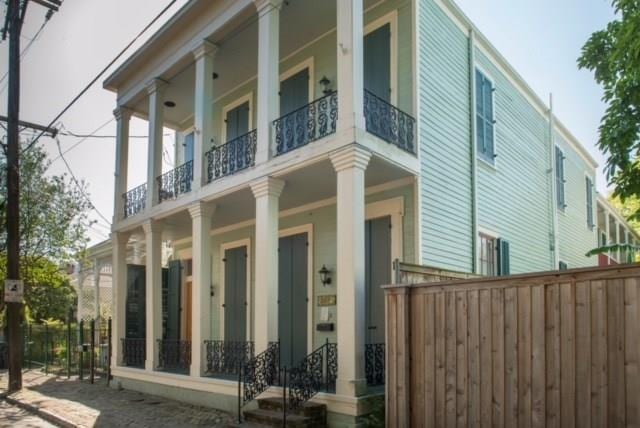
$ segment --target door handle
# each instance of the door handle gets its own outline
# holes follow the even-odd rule
[[[368,330],[377,330],[377,326],[370,326],[369,325]]]

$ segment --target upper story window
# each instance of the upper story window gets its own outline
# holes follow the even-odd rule
[[[495,155],[494,146],[494,130],[495,122],[494,118],[493,97],[494,88],[492,83],[480,70],[476,69],[475,89],[476,91],[476,140],[478,156],[492,163],[494,162]]]
[[[194,157],[194,133],[192,132],[188,134],[186,134],[184,139],[183,146],[184,151],[183,153],[184,163],[186,163],[190,161],[193,161]]]
[[[587,221],[587,225],[591,230],[595,226],[594,222],[593,205],[593,182],[590,177],[586,177],[585,183],[586,185],[586,199]]]
[[[479,270],[481,275],[491,276],[500,275],[510,275],[510,246],[508,241],[496,238],[484,233],[479,233],[480,252],[479,257]]]
[[[564,154],[560,148],[557,145],[555,148],[555,171],[556,191],[556,195],[557,209],[564,210],[566,206],[565,189],[565,171],[564,164],[565,158]]]

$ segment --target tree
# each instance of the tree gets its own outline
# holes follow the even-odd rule
[[[88,240],[86,233],[87,227],[91,224],[88,215],[91,205],[86,196],[86,184],[82,183],[75,184],[65,175],[58,176],[46,175],[50,162],[45,151],[38,145],[21,152],[20,173],[21,178],[20,197],[20,247],[21,275],[25,283],[25,300],[28,311],[36,321],[51,318],[64,319],[70,304],[75,297],[66,275],[61,269],[82,254]],[[4,282],[6,261],[6,175],[0,173],[0,279]],[[0,171],[6,170],[7,161],[5,153],[0,150]]]
[[[640,211],[640,196],[636,195],[632,195],[628,197],[623,201],[622,198],[611,195],[609,198],[609,202],[620,212],[622,216],[628,219],[628,223],[633,229],[636,233],[640,233],[640,218],[635,217],[634,214]]]
[[[582,49],[578,63],[579,67],[593,72],[596,80],[604,89],[603,99],[608,105],[600,125],[598,146],[608,158],[605,170],[609,183],[615,186],[614,195],[624,201],[628,198],[640,195],[640,11],[640,0],[612,0],[612,4],[618,18],[609,23],[605,29],[593,33]],[[629,218],[640,220],[640,210],[635,210]]]

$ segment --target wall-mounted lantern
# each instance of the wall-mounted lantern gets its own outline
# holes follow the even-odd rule
[[[332,93],[332,89],[330,87],[331,81],[325,76],[323,76],[319,83],[323,88],[323,94],[326,95]]]
[[[323,286],[326,286],[330,284],[332,280],[330,276],[331,272],[329,269],[328,270],[324,264],[321,269],[317,272],[320,276],[321,282]]]

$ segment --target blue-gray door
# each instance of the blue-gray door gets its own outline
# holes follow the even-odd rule
[[[279,288],[278,301],[279,305],[278,328],[279,333],[281,366],[292,367],[307,356],[307,313],[308,297],[307,288],[308,262],[307,258],[308,238],[307,233],[280,238],[279,243]]]
[[[184,151],[184,163],[186,163],[190,161],[193,161],[194,157],[194,136],[193,132],[186,135],[184,141],[183,145]]]
[[[226,123],[226,138],[228,142],[249,132],[249,103],[248,101],[232,109],[227,112],[225,121]]]
[[[280,91],[280,128],[276,137],[277,147],[278,154],[292,150],[307,143],[308,121],[308,108],[302,108],[308,105],[309,101],[309,70],[305,69],[281,82]]]
[[[164,274],[163,301],[164,317],[163,315],[164,331],[163,338],[170,340],[178,340],[181,338],[180,329],[181,307],[181,292],[182,264],[180,260],[170,260],[168,270]]]
[[[146,280],[146,267],[143,265],[127,265],[127,288],[126,303],[125,326],[125,338],[140,339],[145,338],[146,326],[145,308],[146,306],[145,294]]]
[[[225,254],[223,259],[225,271],[224,318],[224,341],[243,342],[247,340],[246,330],[247,298],[246,300],[247,277],[246,273],[247,269],[247,246],[243,246],[225,250]]]
[[[301,71],[281,82],[280,89],[280,115],[284,116],[308,104],[309,100],[309,69],[307,68]]]
[[[391,67],[390,63],[391,47],[390,43],[391,39],[390,25],[387,24],[366,35],[364,39],[364,85],[365,89],[388,102],[390,101],[391,83]]]
[[[388,216],[366,221],[365,226],[365,249],[366,321],[367,331],[366,343],[385,343],[385,314],[384,294],[381,286],[391,284],[391,218]]]

